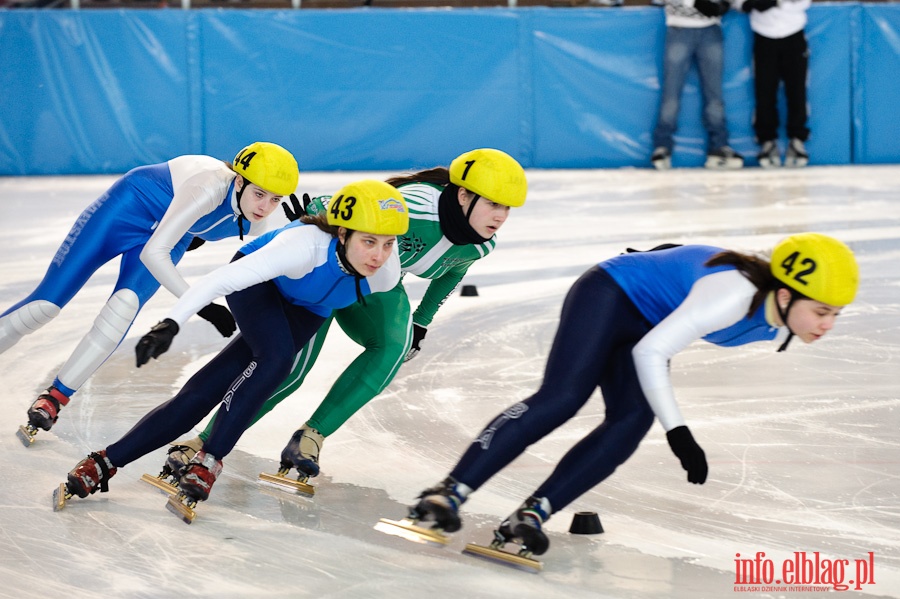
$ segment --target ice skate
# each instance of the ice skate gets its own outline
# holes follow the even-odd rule
[[[262,482],[268,483],[276,487],[293,491],[303,496],[313,497],[315,493],[315,487],[307,483],[309,477],[300,471],[296,479],[294,479],[288,476],[292,467],[291,465],[282,463],[276,474],[260,473],[258,478]]]
[[[502,523],[494,533],[494,539],[489,547],[469,543],[463,552],[536,572],[542,570],[542,563],[531,556],[542,555],[549,547],[549,541],[542,529],[542,524],[548,519],[551,512],[549,501],[545,498],[530,497],[524,504]],[[509,543],[520,545],[520,549],[516,554],[502,548]]]
[[[259,480],[281,488],[285,488],[310,497],[314,495],[316,489],[307,482],[310,478],[318,475],[320,470],[318,464],[319,453],[324,442],[324,436],[314,428],[304,425],[294,433],[282,452],[279,470],[276,474],[260,473]],[[299,472],[297,478],[293,479],[287,475],[293,467]]]
[[[781,166],[781,159],[778,147],[774,140],[764,141],[758,155],[759,166],[765,169],[776,168]]]
[[[182,472],[196,453],[202,449],[203,440],[198,437],[185,441],[173,443],[167,454],[167,459],[158,475],[143,474],[141,480],[156,487],[160,490],[170,495],[176,494],[178,490],[179,479]]]
[[[797,138],[792,138],[789,142],[785,157],[785,166],[791,168],[799,168],[807,166],[809,160],[809,156],[807,152],[803,141]]]
[[[667,170],[671,168],[671,152],[668,148],[660,146],[654,150],[651,156],[651,165],[658,170]]]
[[[180,517],[185,523],[190,524],[195,518],[194,508],[198,502],[207,500],[212,487],[223,467],[222,462],[213,455],[201,449],[192,459],[181,475],[177,495],[170,496],[166,507]]]
[[[67,482],[62,484],[54,491],[53,498],[54,512],[62,509],[71,497],[76,496],[83,498],[98,491],[108,492],[108,480],[118,471],[107,458],[105,450],[90,454],[76,465],[67,475]]]
[[[26,448],[33,444],[36,434],[41,429],[48,432],[58,419],[58,415],[61,408],[69,403],[69,397],[51,385],[43,394],[42,393],[27,411],[29,422],[25,425],[20,425],[17,436]]]
[[[705,168],[713,170],[733,170],[742,168],[744,165],[743,157],[728,146],[723,146],[708,153]]]
[[[469,487],[449,477],[437,485],[422,492],[419,497],[420,501],[416,505],[411,507],[408,516],[402,520],[396,521],[382,518],[376,526],[376,530],[418,542],[427,542],[446,545],[450,539],[444,534],[458,531],[462,527],[458,512],[459,508],[471,491]],[[434,521],[435,523],[430,529],[417,525],[421,521]]]

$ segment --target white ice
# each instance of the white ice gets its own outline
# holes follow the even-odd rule
[[[196,520],[189,527],[165,510],[165,497],[138,479],[143,472],[157,474],[166,454],[162,449],[119,471],[108,493],[74,500],[60,513],[52,512],[51,493],[81,457],[118,439],[147,411],[164,400],[226,343],[206,321],[193,319],[163,358],[139,370],[134,367],[134,344],[171,306],[175,298],[161,290],[143,311],[121,347],[64,410],[58,424],[26,450],[13,434],[35,396],[48,385],[112,291],[118,264],[102,267],[55,321],[0,356],[3,433],[0,438],[0,597],[531,597],[718,598],[733,596],[820,597],[822,592],[735,590],[735,554],[751,559],[760,551],[778,568],[796,552],[849,562],[843,581],[854,579],[856,561],[872,557],[875,579],[849,595],[900,597],[900,373],[900,167],[834,167],[725,173],[696,170],[529,171],[529,202],[511,214],[494,255],[473,266],[464,283],[477,286],[478,297],[454,297],[439,311],[418,358],[404,366],[390,387],[326,441],[313,500],[258,485],[257,474],[274,470],[282,447],[359,349],[334,326],[320,361],[304,388],[245,434]],[[498,412],[537,389],[566,288],[588,267],[629,247],[645,249],[663,242],[703,242],[741,249],[765,249],[787,233],[821,231],[846,240],[857,252],[863,277],[857,302],[844,310],[833,333],[812,346],[795,341],[784,355],[769,344],[722,350],[698,341],[673,360],[672,373],[681,408],[710,461],[710,478],[704,486],[690,485],[656,424],[631,461],[549,521],[551,546],[537,575],[460,554],[466,542],[488,543],[493,528],[545,479],[563,453],[603,420],[603,401],[596,395],[581,412],[484,485],[463,508],[464,527],[445,548],[414,544],[372,529],[380,517],[399,519],[420,490],[442,479],[481,428]],[[112,182],[114,177],[0,178],[0,311],[31,292],[78,213]],[[190,281],[229,259],[241,243],[236,240],[209,244],[187,255],[180,268]],[[389,173],[303,173],[306,191],[329,194],[350,180]],[[597,511],[606,532],[582,537],[566,532],[575,511]],[[416,301],[426,284],[410,276],[406,287]]]

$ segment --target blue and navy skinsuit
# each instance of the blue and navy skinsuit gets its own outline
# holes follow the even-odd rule
[[[54,380],[53,385],[67,396],[71,396],[113,352],[125,336],[136,315],[163,283],[175,296],[181,296],[188,287],[175,268],[194,237],[212,241],[243,234],[260,234],[266,225],[241,220],[234,192],[235,173],[224,162],[208,156],[181,156],[165,163],[135,168],[114,183],[105,193],[82,212],[57,251],[42,281],[32,293],[0,315],[0,353],[54,318],[82,287],[98,268],[116,257],[121,256],[119,274],[113,293],[90,330]]]
[[[721,346],[735,346],[756,341],[772,340],[787,333],[767,322],[763,305],[748,320],[747,313],[756,288],[732,266],[706,267],[705,262],[722,249],[708,246],[684,246],[666,250],[623,254],[591,268],[575,282],[564,301],[560,322],[547,362],[543,383],[534,395],[499,414],[474,441],[450,475],[475,490],[529,447],[575,415],[599,386],[606,408],[605,420],[563,457],[551,475],[532,495],[548,499],[553,511],[558,511],[609,476],[631,456],[657,416],[667,431],[684,423],[672,396],[667,364],[672,356],[698,337]]]
[[[191,378],[175,397],[151,411],[121,439],[107,448],[107,457],[117,467],[121,467],[185,434],[221,403],[212,433],[203,448],[220,460],[229,453],[260,407],[290,372],[296,355],[335,309],[343,308],[357,301],[358,296],[392,289],[399,282],[400,266],[396,246],[388,261],[371,276],[358,279],[343,269],[337,256],[337,239],[313,226],[296,221],[244,246],[233,261],[197,281],[176,304],[169,317],[180,324],[198,309],[224,294],[242,332],[211,361]]]

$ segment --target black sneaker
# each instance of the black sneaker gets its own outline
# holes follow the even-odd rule
[[[774,140],[764,141],[758,155],[758,160],[761,167],[765,169],[772,168],[776,168],[781,166],[781,159],[778,147]]]
[[[709,153],[704,168],[716,170],[732,170],[742,168],[744,164],[743,157],[728,146],[723,146]]]
[[[797,138],[792,138],[789,143],[785,157],[785,166],[794,168],[801,167],[805,167],[809,161],[809,156],[805,148],[804,142]]]
[[[651,156],[651,162],[654,168],[658,170],[667,170],[671,168],[671,151],[665,147],[662,146],[655,148]]]

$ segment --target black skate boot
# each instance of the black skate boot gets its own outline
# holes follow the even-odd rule
[[[163,469],[169,471],[172,477],[176,479],[180,478],[183,472],[196,454],[202,450],[203,440],[199,437],[185,441],[174,443],[167,453],[167,459]]]
[[[307,478],[316,476],[321,472],[318,464],[319,454],[325,438],[314,428],[305,425],[294,433],[281,454],[281,467],[295,467],[301,475]]]
[[[108,480],[117,473],[117,469],[106,456],[106,451],[102,450],[90,454],[82,460],[68,473],[66,486],[70,494],[83,498],[98,491],[108,492]]]
[[[436,486],[422,492],[419,497],[420,501],[410,509],[409,519],[415,521],[435,521],[433,528],[449,533],[457,532],[461,527],[461,520],[458,513],[460,507],[465,501],[472,489],[465,485],[456,481],[452,477],[448,477]]]
[[[542,524],[550,517],[551,509],[549,502],[546,498],[537,498],[532,496],[525,501],[522,506],[506,519],[495,533],[495,540],[491,547],[499,548],[508,543],[515,543],[521,546],[519,555],[527,557],[531,555],[542,555],[549,549],[549,540],[542,530]]]
[[[39,429],[49,431],[56,422],[61,408],[69,403],[70,398],[53,386],[42,393],[27,411],[29,422],[25,426],[20,426],[17,435],[27,448],[32,444]]]

